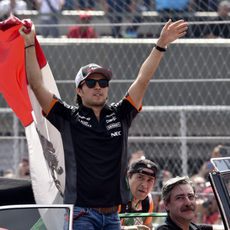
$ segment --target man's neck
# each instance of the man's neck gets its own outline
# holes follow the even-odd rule
[[[96,107],[92,108],[93,111],[98,121],[99,121],[100,117],[100,115],[102,108],[100,107],[101,108],[98,107],[94,108]]]
[[[101,112],[105,105],[105,104],[102,106],[93,106],[85,105],[83,102],[83,106],[87,107],[88,108],[92,109],[98,121],[99,121]]]
[[[141,207],[140,208],[141,200],[137,199],[133,197],[132,202],[132,208],[135,210],[139,210]]]

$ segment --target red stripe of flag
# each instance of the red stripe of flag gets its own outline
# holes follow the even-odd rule
[[[30,30],[32,24],[27,21],[22,21],[17,18],[13,16],[8,19],[0,23],[0,91],[7,102],[22,123],[25,127],[29,125],[33,120],[31,113],[32,109],[28,94],[27,87],[27,83],[25,67],[25,61],[24,42],[18,31],[21,26],[24,25]],[[41,68],[45,66],[47,62],[43,52],[36,38],[35,42],[36,48],[36,53],[39,64]]]

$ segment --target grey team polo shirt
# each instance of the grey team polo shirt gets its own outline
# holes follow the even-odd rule
[[[99,122],[92,109],[83,106],[77,107],[68,105],[54,96],[51,108],[46,118],[60,131],[62,137],[65,156],[66,180],[65,185],[64,202],[72,204],[81,207],[108,207],[122,203],[126,203],[129,199],[129,191],[125,180],[127,165],[127,150],[128,130],[134,117],[137,115],[138,111],[133,105],[131,98],[127,96],[118,103],[104,106],[101,113]]]

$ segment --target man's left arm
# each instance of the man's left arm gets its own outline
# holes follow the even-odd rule
[[[169,20],[162,29],[160,36],[157,42],[155,47],[154,47],[149,55],[142,65],[139,71],[138,75],[136,79],[130,87],[128,91],[128,92],[134,103],[136,108],[138,108],[141,106],[143,97],[148,86],[149,82],[157,69],[163,56],[164,51],[170,43],[181,37],[185,35],[188,27],[188,23],[183,20],[179,20],[175,22],[171,22],[171,20]]]

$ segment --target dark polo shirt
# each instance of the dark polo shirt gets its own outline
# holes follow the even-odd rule
[[[156,230],[182,230],[179,226],[174,223],[172,219],[168,216],[167,217],[164,224],[161,225],[156,228]],[[210,225],[197,225],[193,223],[191,223],[189,227],[189,230],[213,230],[213,227]]]
[[[121,178],[125,176],[127,153],[127,146],[128,130],[134,117],[139,112],[130,102],[129,98],[125,98],[116,104],[106,105],[102,110],[99,121],[97,119],[92,109],[82,106],[78,108],[73,106],[68,105],[62,101],[54,98],[53,106],[46,118],[60,131],[62,137],[65,155],[66,177],[66,184],[64,198],[65,203],[71,203],[83,207],[108,207],[122,203],[127,201],[127,192],[125,186],[125,179]]]

